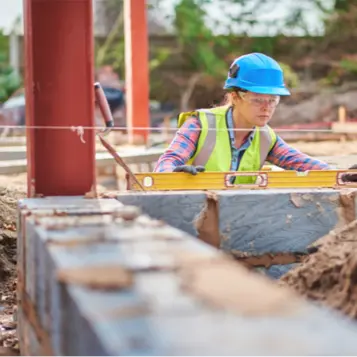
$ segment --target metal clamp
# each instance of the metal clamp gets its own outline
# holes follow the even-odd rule
[[[224,179],[225,181],[225,186],[229,188],[263,188],[267,187],[268,183],[268,175],[267,173],[259,172],[231,172],[233,173],[226,174]],[[237,184],[231,183],[231,179],[232,177],[236,177],[238,176],[242,176],[257,177],[256,182],[253,184]]]

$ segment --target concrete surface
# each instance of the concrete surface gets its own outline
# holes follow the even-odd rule
[[[20,339],[28,355],[142,355],[353,355],[357,353],[357,325],[338,314],[312,305],[298,298],[289,290],[275,287],[273,282],[256,274],[248,272],[233,261],[229,261],[215,249],[183,232],[143,216],[132,207],[123,206],[114,199],[55,198],[22,200],[19,206],[20,233],[18,239],[21,253],[19,263],[20,277],[25,275],[25,286],[20,278],[19,287],[19,327]],[[27,295],[33,306],[32,312],[24,303]]]
[[[269,252],[279,252],[304,251],[308,245],[329,232],[336,224],[339,218],[338,211],[340,204],[338,191],[331,189],[316,190],[302,189],[300,190],[280,190],[225,192],[219,194],[220,209],[219,214],[219,222],[222,239],[221,248],[225,250],[239,250],[255,254],[261,254]]]
[[[290,252],[304,252],[309,245],[326,234],[340,222],[344,221],[340,197],[341,191],[332,189],[281,189],[273,190],[213,191],[217,198],[218,211],[217,230],[219,234],[220,248],[227,252],[236,250],[256,255],[267,253]],[[143,212],[154,218],[163,220],[169,224],[194,236],[198,237],[195,221],[206,206],[207,193],[202,191],[149,192],[140,192],[120,193],[117,198],[121,203],[140,207]],[[270,276],[276,279],[290,269],[293,265],[270,267],[266,272]]]
[[[195,220],[206,204],[206,196],[204,192],[200,191],[182,191],[180,192],[128,192],[119,193],[117,197],[118,201],[125,205],[133,205],[141,208],[143,212],[153,218],[163,220],[168,224],[176,228],[180,229],[189,234],[196,236],[197,232],[194,223]]]

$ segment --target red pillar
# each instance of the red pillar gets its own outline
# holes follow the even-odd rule
[[[94,89],[92,0],[71,1],[67,0],[24,0],[25,56],[26,122],[27,126],[62,127],[80,126],[94,127]],[[85,130],[82,143],[79,136],[70,129],[35,129],[27,128],[28,194],[31,198],[35,195],[82,195],[91,190],[95,182],[95,138],[93,130]]]
[[[146,0],[124,0],[124,14],[125,36],[125,51],[126,73],[125,77],[127,101],[127,124],[130,142],[134,136],[140,135],[146,141],[149,133],[149,130],[135,130],[135,127],[145,128],[150,127],[149,112],[149,68],[148,37],[146,9]]]

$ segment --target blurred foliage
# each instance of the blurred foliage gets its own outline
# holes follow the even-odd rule
[[[320,80],[320,84],[324,86],[338,86],[343,84],[344,82],[356,80],[357,78],[357,55],[353,56],[346,56],[332,65],[330,70],[326,76]]]
[[[281,0],[174,0],[173,14],[165,18],[169,28],[175,36],[170,45],[166,42],[150,47],[150,63],[151,95],[156,99],[174,101],[184,107],[191,100],[193,106],[197,101],[197,96],[205,96],[205,93],[220,93],[229,65],[237,56],[250,52],[262,52],[277,59],[283,68],[287,85],[291,88],[299,88],[300,83],[318,79],[322,85],[334,86],[349,81],[357,81],[357,61],[354,56],[357,52],[355,45],[357,37],[357,0],[305,0],[285,2],[284,7],[287,12],[281,17],[276,10],[282,4]],[[110,32],[105,44],[97,47],[97,65],[111,64],[121,77],[125,78],[125,64],[123,30],[123,20],[119,21],[122,10],[122,0],[106,0],[104,3],[107,8],[107,25]],[[151,20],[160,22],[162,0],[148,0],[148,14],[155,10]],[[309,11],[317,13],[321,21],[307,23]],[[304,45],[301,49],[288,38],[293,32],[302,37],[295,42]],[[259,27],[266,35],[258,37],[252,37],[247,34]],[[220,11],[220,17],[208,9],[213,3]]]
[[[125,78],[125,44],[124,35],[123,0],[106,0],[104,9],[103,9],[108,35],[103,43],[96,42],[96,56],[95,61],[97,67],[108,65],[112,66],[114,71],[119,74],[120,78]],[[157,68],[169,57],[170,49],[162,48],[156,48],[151,55],[149,61],[149,70],[153,70]],[[153,5],[148,5],[149,10]]]
[[[0,102],[5,102],[11,95],[13,93],[18,89],[21,87],[22,83],[21,77],[17,75],[17,74],[13,69],[8,66],[4,66],[4,67],[0,65]]]
[[[9,46],[8,37],[4,35],[2,31],[0,31],[0,103],[5,102],[15,91],[21,87],[22,83],[22,78],[18,75],[16,73],[9,65]]]
[[[288,88],[296,88],[298,87],[300,82],[297,74],[289,65],[285,63],[279,62],[279,63],[283,70],[284,74],[285,83]]]
[[[205,21],[206,13],[202,7],[204,0],[182,0],[175,6],[175,13],[174,26],[179,45],[180,54],[191,72],[198,73],[203,73],[212,76],[222,76],[222,71],[226,72],[227,70],[224,58],[219,57],[215,51],[215,47],[224,48],[228,48],[229,42],[225,37],[219,36],[214,36],[211,30],[207,26]]]
[[[324,18],[325,29],[325,33],[317,50],[323,53],[326,49],[330,48],[334,49],[333,53],[325,55],[326,59],[330,63],[328,72],[326,76],[320,80],[321,85],[334,86],[339,86],[346,82],[357,80],[357,51],[355,46],[357,35],[357,0],[334,0],[334,6],[332,11]]]

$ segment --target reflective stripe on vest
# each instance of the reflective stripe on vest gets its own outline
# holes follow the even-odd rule
[[[196,166],[205,166],[209,159],[215,147],[216,143],[216,119],[215,115],[211,112],[204,110],[199,110],[205,113],[207,118],[208,130],[206,138],[204,143],[200,151],[195,158],[193,164]],[[263,166],[269,153],[272,142],[272,138],[268,127],[267,125],[259,129],[260,135],[260,166]]]
[[[212,112],[205,111],[206,117],[207,117],[208,129],[207,135],[203,146],[200,151],[197,155],[194,161],[194,165],[197,166],[205,166],[209,159],[215,147],[216,143],[216,118],[215,114],[211,113]]]

